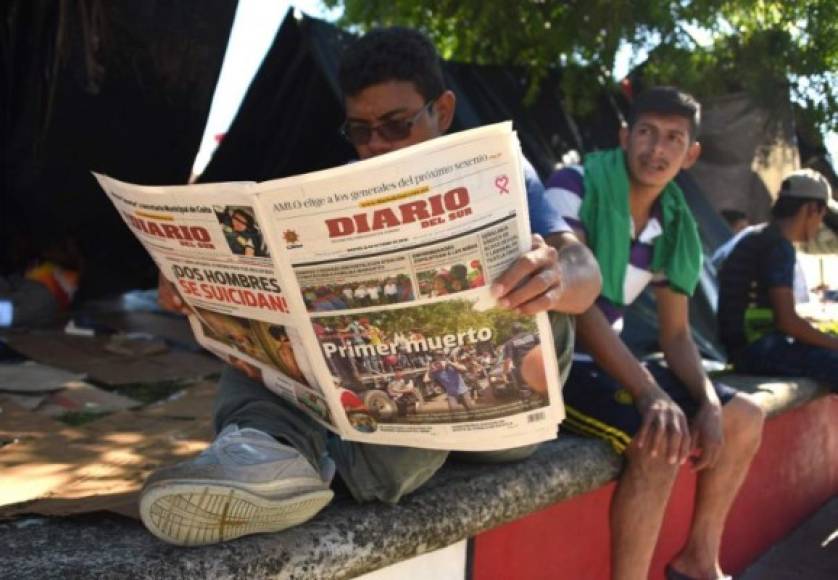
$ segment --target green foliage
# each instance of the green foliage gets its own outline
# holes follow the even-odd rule
[[[810,119],[825,129],[838,130],[838,1],[832,0],[677,0],[669,2],[650,0],[322,0],[326,6],[345,8],[341,24],[368,27],[398,24],[422,29],[434,40],[445,58],[481,64],[508,64],[525,66],[530,74],[531,87],[536,87],[551,68],[562,70],[562,89],[574,111],[581,114],[595,93],[612,82],[616,54],[623,43],[638,51],[652,51],[643,71],[648,82],[675,84],[695,93],[699,98],[746,90],[760,103],[776,111],[786,111],[789,93],[807,109]]]

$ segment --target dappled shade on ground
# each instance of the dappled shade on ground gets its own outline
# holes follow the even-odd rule
[[[119,412],[78,427],[73,427],[4,403],[0,412],[0,519],[26,514],[65,515],[104,510],[137,517],[137,494],[146,476],[160,465],[171,463],[194,455],[204,448],[212,438],[212,405],[216,387],[213,382],[201,382],[193,385],[168,400],[134,411]]]

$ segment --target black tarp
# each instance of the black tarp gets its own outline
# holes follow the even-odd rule
[[[2,87],[0,94],[0,141],[2,148],[2,191],[0,195],[0,249],[2,273],[21,267],[24,260],[69,236],[76,238],[87,263],[82,281],[82,296],[94,296],[152,284],[157,277],[152,262],[118,216],[89,172],[99,170],[124,180],[147,184],[185,183],[188,179],[202,135],[236,9],[236,0],[203,0],[198,11],[193,3],[144,0],[6,0],[0,6],[0,36]]]
[[[354,158],[354,151],[340,136],[338,131],[343,119],[343,108],[336,77],[340,51],[355,37],[323,21],[303,16],[298,18],[289,13],[248,90],[236,117],[201,178],[202,182],[237,180],[266,180],[334,166]],[[512,119],[521,139],[524,152],[542,174],[549,172],[563,153],[570,149],[587,149],[615,145],[619,119],[615,109],[608,109],[605,98],[596,116],[586,120],[580,129],[564,109],[559,91],[557,74],[549,76],[533,105],[523,105],[529,81],[522,69],[445,62],[443,66],[447,84],[457,94],[457,107],[452,132],[497,121]]]
[[[243,180],[261,181],[335,166],[346,162],[352,155],[352,148],[337,134],[344,115],[334,79],[340,45],[349,37],[334,27],[315,19],[296,20],[289,11],[245,96],[234,120],[201,177],[200,182]],[[317,34],[321,29],[329,32]]]

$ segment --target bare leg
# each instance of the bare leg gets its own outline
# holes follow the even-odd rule
[[[615,580],[646,580],[648,571],[661,526],[667,502],[679,468],[679,464],[671,465],[663,457],[651,457],[647,450],[640,450],[631,444],[626,451],[627,463],[612,501],[610,515],[611,520],[612,576]]]
[[[696,502],[691,529],[686,545],[672,562],[672,566],[678,571],[696,578],[719,578],[723,576],[719,561],[720,544],[726,518],[733,501],[744,480],[751,462],[759,447],[764,419],[764,413],[760,407],[744,396],[738,395],[723,408],[723,419],[725,443],[717,464],[711,469],[704,470],[699,473],[696,492]]]

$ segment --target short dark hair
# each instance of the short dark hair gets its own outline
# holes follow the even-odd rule
[[[783,196],[778,198],[771,209],[771,215],[773,219],[782,219],[794,217],[806,204],[813,203],[817,204],[818,211],[826,207],[826,202],[822,200],[807,198],[787,197]]]
[[[695,140],[700,126],[701,114],[701,107],[699,102],[691,95],[674,87],[668,86],[657,86],[644,91],[633,101],[628,114],[628,127],[632,127],[640,116],[644,114],[650,114],[672,115],[686,118],[690,124],[690,139]]]
[[[747,215],[743,212],[739,210],[735,209],[722,209],[720,212],[721,215],[730,226],[732,226],[738,221],[743,220],[747,220]]]
[[[339,60],[338,81],[344,97],[356,95],[368,87],[388,81],[401,81],[412,82],[426,101],[439,97],[445,89],[439,56],[432,42],[422,33],[413,29],[402,27],[390,27],[373,29],[350,45]]]
[[[234,208],[231,213],[231,218],[235,218],[235,216],[241,216],[244,220],[246,222],[246,226],[251,230],[255,225],[255,221],[254,217],[250,213],[243,209],[239,208]]]

